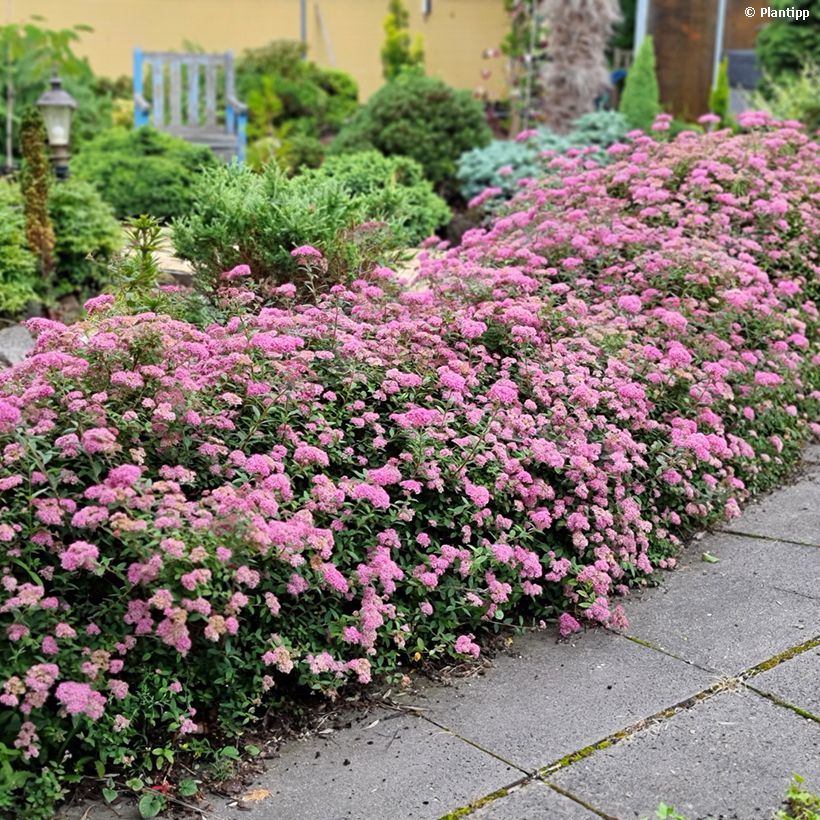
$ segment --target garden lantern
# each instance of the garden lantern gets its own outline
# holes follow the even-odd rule
[[[37,102],[37,106],[41,110],[47,133],[47,138],[51,153],[52,162],[57,177],[61,179],[68,177],[70,152],[69,146],[71,122],[73,111],[77,106],[75,99],[66,91],[62,87],[61,79],[55,71],[52,75],[50,82],[51,88],[41,95]]]

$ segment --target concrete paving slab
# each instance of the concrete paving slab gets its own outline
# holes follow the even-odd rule
[[[750,684],[820,718],[820,647],[816,647],[788,660],[769,670],[753,677],[749,680]]]
[[[598,816],[577,803],[561,795],[539,780],[535,780],[526,784],[504,797],[495,800],[469,815],[476,820],[596,820]]]
[[[85,802],[62,808],[56,816],[55,820],[141,820],[141,815],[135,801],[128,799],[121,799],[113,805],[108,805],[101,801],[95,803]]]
[[[820,444],[815,444],[808,447],[807,448],[804,455],[804,459],[808,462],[814,464],[820,464]]]
[[[532,772],[640,720],[688,698],[714,683],[715,676],[603,630],[592,630],[567,643],[557,643],[552,633],[524,636],[515,642],[516,657],[501,656],[483,677],[465,680],[447,688],[429,686],[409,701],[423,708],[426,716],[464,738]]]
[[[729,523],[725,528],[737,532],[820,546],[820,467],[806,463],[807,475],[794,484],[764,496],[746,508],[740,518]]]
[[[820,725],[747,691],[722,693],[606,749],[596,751],[591,756],[549,777],[551,781],[579,796],[603,812],[621,819],[653,816],[660,801],[671,805],[690,820],[768,820],[781,804],[793,772],[802,774],[810,791],[820,791]]]
[[[13,325],[13,326],[0,329],[0,366],[13,365],[19,363],[34,346],[34,339],[25,327],[21,325]]]
[[[641,600],[626,607],[631,622],[627,633],[694,663],[722,673],[736,674],[810,639],[820,632],[820,550],[809,547],[717,533],[691,546],[684,557],[681,568],[665,576],[664,586],[643,593]],[[705,550],[719,559],[718,563],[707,563],[700,558]]]
[[[317,736],[305,742],[291,742],[282,749],[282,756],[270,762],[269,769],[248,787],[248,791],[263,789],[271,791],[270,798],[234,808],[224,799],[212,801],[215,816],[248,820],[371,820],[375,818],[412,818],[416,820],[432,820],[514,782],[522,776],[522,772],[481,751],[426,721],[412,715],[384,711],[356,720],[349,729],[343,729],[329,736]]]

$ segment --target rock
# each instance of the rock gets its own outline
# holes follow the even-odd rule
[[[34,339],[26,328],[21,325],[16,325],[0,330],[0,367],[7,367],[19,363],[34,346]]]

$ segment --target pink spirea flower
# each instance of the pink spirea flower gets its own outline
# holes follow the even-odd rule
[[[469,655],[473,657],[478,658],[480,654],[480,648],[474,641],[474,635],[471,634],[467,635],[462,635],[458,636],[455,642],[454,648],[457,653],[462,654]]]
[[[116,450],[117,442],[115,433],[107,428],[93,428],[84,432],[81,440],[84,448],[90,455],[99,454],[107,454],[112,453]]]
[[[297,258],[312,258],[321,259],[323,256],[322,252],[310,245],[303,245],[296,248],[291,251],[291,256]]]
[[[107,294],[103,294],[89,299],[84,303],[84,309],[90,314],[103,312],[113,306],[115,299],[113,295]]]
[[[60,555],[60,562],[63,569],[70,571],[81,569],[92,571],[96,568],[99,555],[99,550],[97,546],[84,541],[75,541]]]
[[[629,313],[639,313],[642,308],[642,303],[640,297],[631,295],[620,296],[618,300],[618,307],[622,310]]]
[[[498,379],[490,388],[488,395],[490,399],[505,404],[510,404],[516,402],[518,398],[518,388],[516,384],[508,379]]]
[[[573,633],[581,631],[582,628],[579,622],[570,614],[565,612],[560,615],[558,623],[559,633],[563,638]]]
[[[54,695],[69,714],[84,714],[93,720],[99,719],[104,713],[106,698],[100,693],[94,690],[87,683],[69,682],[63,682],[58,685]]]

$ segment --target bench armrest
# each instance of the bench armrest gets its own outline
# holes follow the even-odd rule
[[[248,109],[247,105],[239,101],[234,95],[228,94],[226,97],[227,104],[232,107],[234,111],[238,114],[246,113]]]

